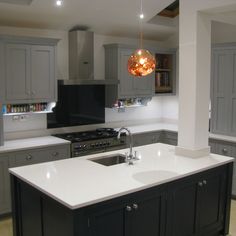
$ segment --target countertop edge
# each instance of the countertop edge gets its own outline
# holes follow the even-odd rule
[[[201,172],[216,168],[217,167],[229,164],[229,163],[233,162],[233,158],[230,159],[232,160],[229,160],[209,166],[209,167],[202,168],[185,174],[181,174],[178,176],[173,177],[166,179],[168,180],[163,180],[155,183],[149,184],[146,185],[141,187],[132,189],[127,191],[118,193],[119,194],[110,195],[106,197],[94,200],[81,204],[75,205],[71,205],[60,199],[52,195],[46,191],[45,191],[39,187],[31,183],[31,182],[15,173],[12,169],[9,169],[10,174],[11,174],[18,178],[22,181],[28,184],[36,189],[49,197],[50,197],[56,201],[72,210],[80,209],[81,208],[90,206],[94,204],[100,203],[106,201],[116,198],[120,197],[140,191],[144,190],[164,184],[190,176]]]

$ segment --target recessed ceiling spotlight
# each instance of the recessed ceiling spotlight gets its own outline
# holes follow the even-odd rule
[[[57,6],[62,6],[63,2],[62,0],[57,0],[56,3]]]
[[[142,13],[139,15],[140,19],[143,19],[144,18],[144,14]]]

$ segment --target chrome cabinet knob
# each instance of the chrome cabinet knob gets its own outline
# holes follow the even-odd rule
[[[133,209],[129,206],[126,206],[126,210],[127,212],[131,212],[132,210]]]
[[[198,186],[201,187],[203,186],[203,182],[198,182]]]
[[[52,155],[54,157],[56,157],[60,154],[57,152],[53,152]]]
[[[32,160],[33,157],[31,155],[27,155],[26,158],[27,161]]]
[[[134,210],[138,210],[138,204],[133,204],[133,208]]]
[[[207,181],[205,180],[203,180],[203,184],[206,185],[207,185]]]
[[[226,154],[227,152],[228,154],[228,151],[225,147],[224,149],[223,147],[222,152]]]

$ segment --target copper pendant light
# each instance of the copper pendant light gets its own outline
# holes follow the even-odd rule
[[[155,69],[156,63],[155,57],[148,51],[149,50],[143,49],[143,35],[142,24],[142,20],[144,17],[142,7],[142,0],[141,0],[141,4],[140,21],[140,49],[138,49],[129,57],[128,62],[128,72],[132,75],[138,77],[142,77],[147,76],[147,75],[152,73]]]

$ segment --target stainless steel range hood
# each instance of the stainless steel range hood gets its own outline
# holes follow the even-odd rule
[[[93,85],[100,84],[118,84],[118,81],[107,80],[103,79],[98,79],[94,78],[94,32],[77,30],[69,32],[69,80],[64,80],[59,82],[65,85],[84,85],[89,84]]]

